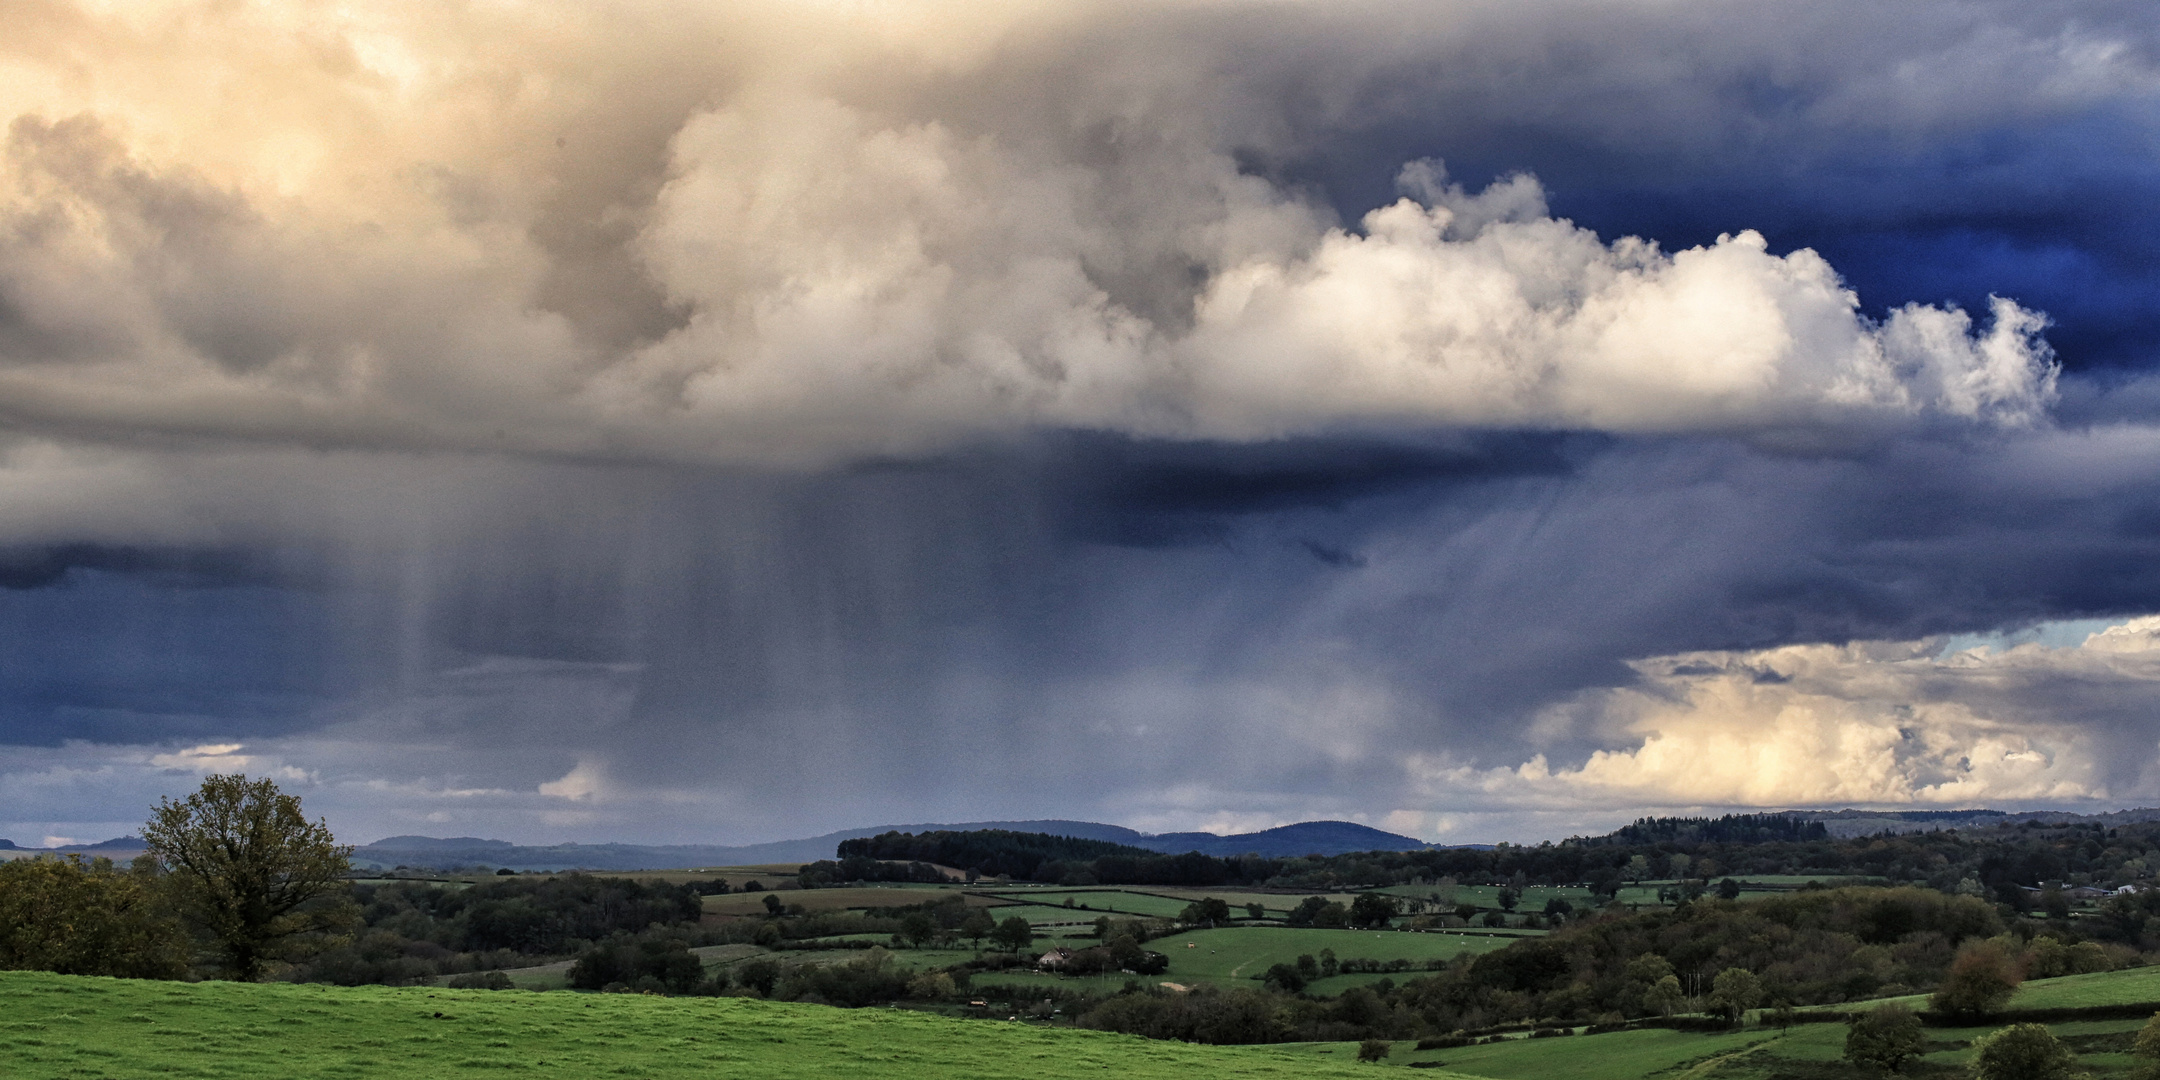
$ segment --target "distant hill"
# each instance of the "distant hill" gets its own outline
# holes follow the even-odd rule
[[[1173,855],[1193,851],[1220,857],[1252,853],[1273,857],[1360,852],[1421,850],[1431,846],[1419,840],[1352,823],[1336,821],[1306,822],[1253,833],[1226,836],[1204,832],[1148,834],[1115,825],[1062,819],[936,824],[890,825],[830,833],[815,837],[743,846],[699,845],[572,844],[529,846],[478,838],[391,837],[354,849],[354,865],[369,869],[485,866],[523,870],[631,870],[705,866],[808,862],[833,858],[840,842],[894,832],[910,833],[996,829],[1106,841]]]
[[[9,840],[0,839],[0,860],[35,857],[42,855],[61,855],[76,854],[113,859],[116,863],[124,863],[145,852],[147,843],[140,837],[126,836],[90,844],[65,845],[49,848],[32,848],[22,847]]]
[[[1316,821],[1288,825],[1257,832],[1225,836],[1203,832],[1162,834],[1126,842],[1158,852],[1176,854],[1191,851],[1218,857],[1254,854],[1271,857],[1290,857],[1315,854],[1335,855],[1369,851],[1420,851],[1436,845],[1355,823],[1340,821]]]

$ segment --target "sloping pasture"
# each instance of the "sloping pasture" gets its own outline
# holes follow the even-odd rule
[[[172,983],[0,972],[0,1064],[9,1080],[202,1077],[237,1080],[331,1077],[365,1080],[495,1074],[564,1080],[616,1075],[660,1078],[756,1077],[760,1080],[876,1080],[933,1076],[945,1080],[1072,1080],[1116,1076],[1124,1080],[1290,1080],[1369,1076],[1368,1070],[1265,1048],[1207,1047],[1012,1022],[955,1019],[898,1010],[850,1010],[753,1000],[278,984]]]

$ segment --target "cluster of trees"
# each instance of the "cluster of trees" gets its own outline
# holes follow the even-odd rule
[[[1856,888],[1810,891],[1748,903],[1704,901],[1669,910],[1595,919],[1450,966],[1445,973],[1414,983],[1415,1006],[1439,1027],[1472,1027],[1544,1017],[1586,1019],[1648,1016],[1679,1011],[1710,998],[1723,971],[1738,970],[1753,976],[1767,1000],[1797,1004],[1835,1002],[1932,987],[1946,975],[1963,944],[2003,936],[2006,926],[1992,904],[1910,887],[1894,889]]]
[[[1379,928],[1388,926],[1402,912],[1403,902],[1399,897],[1378,893],[1364,893],[1355,897],[1349,906],[1318,896],[1307,897],[1289,912],[1286,918],[1288,925],[1296,927],[1340,928],[1344,927]],[[1505,906],[1511,909],[1516,905],[1506,901]]]
[[[0,969],[46,970],[65,974],[149,978],[178,978],[188,970],[192,944],[163,893],[160,877],[148,862],[124,872],[105,859],[86,862],[78,855],[65,860],[29,859],[0,863]]]
[[[1574,839],[1572,843],[1589,846],[1653,846],[1663,844],[1757,844],[1771,842],[1804,842],[1828,840],[1831,836],[1823,822],[1803,820],[1780,814],[1732,814],[1714,818],[1645,817],[1602,837]]]
[[[592,990],[630,990],[679,995],[724,993],[730,981],[723,969],[716,977],[708,976],[702,961],[691,950],[686,938],[664,934],[622,935],[585,950],[570,967],[566,980],[572,988]]]
[[[573,956],[603,940],[660,926],[695,932],[701,911],[697,886],[572,874],[551,878],[504,877],[463,888],[412,881],[354,885],[350,894],[358,924],[319,952],[289,969],[284,976],[292,980],[346,984],[416,985],[442,975],[541,964]]]
[[[272,964],[305,955],[351,916],[341,897],[351,849],[337,845],[324,822],[307,822],[296,798],[282,793],[269,781],[222,775],[210,777],[185,801],[162,800],[143,830],[149,852],[124,873],[105,860],[29,860],[0,866],[0,967],[44,969],[65,973],[178,978],[199,965],[235,979],[257,980]]]
[[[701,911],[698,887],[570,875],[549,879],[508,876],[460,889],[413,881],[354,886],[350,881],[350,848],[337,844],[325,823],[305,819],[298,798],[279,791],[272,781],[220,774],[184,800],[163,800],[143,830],[149,853],[124,870],[105,860],[29,859],[0,864],[0,968],[35,969],[74,974],[174,978],[205,974],[252,981],[271,973],[293,980],[400,984],[567,958],[600,942],[663,926],[694,934]]]
[[[882,861],[862,855],[848,855],[836,861],[823,860],[807,864],[798,873],[797,883],[801,888],[810,889],[865,882],[944,883],[948,877],[934,865],[920,861],[900,862]]]

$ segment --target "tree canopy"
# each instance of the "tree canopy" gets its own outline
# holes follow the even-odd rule
[[[198,791],[182,801],[162,800],[143,830],[149,851],[170,873],[170,884],[182,914],[215,941],[229,975],[244,982],[260,979],[270,962],[289,954],[299,943],[329,926],[328,914],[313,902],[345,887],[352,848],[338,845],[326,823],[306,821],[298,797],[282,793],[271,780],[234,774],[208,776]]]
[[[157,883],[145,866],[142,872],[121,872],[102,859],[87,863],[78,855],[64,859],[36,858],[0,863],[0,969],[41,970],[64,974],[176,979],[187,971],[187,943],[178,925],[158,904]]]

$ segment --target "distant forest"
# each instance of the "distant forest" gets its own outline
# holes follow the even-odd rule
[[[1984,828],[1835,839],[1820,824],[1773,815],[1732,815],[1721,818],[1646,818],[1607,836],[1525,846],[1502,844],[1490,850],[1455,848],[1290,858],[1165,855],[1107,842],[1005,831],[890,833],[840,844],[841,861],[811,864],[801,884],[813,887],[857,880],[925,880],[929,863],[951,867],[975,876],[1082,886],[1097,884],[1267,887],[1309,889],[1387,886],[1439,880],[1545,885],[1584,884],[1607,896],[1631,881],[1782,875],[1882,881],[1987,897],[2028,911],[2035,900],[2027,888],[2053,881],[2071,885],[2114,885],[2152,878],[2160,863],[2160,822],[2121,825],[2028,823]]]

